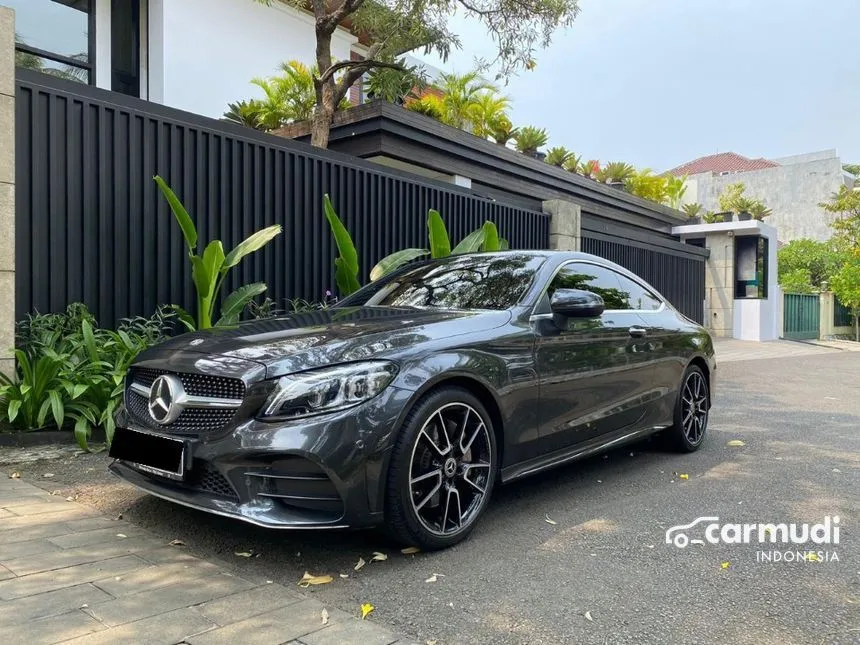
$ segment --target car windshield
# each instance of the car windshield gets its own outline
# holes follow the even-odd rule
[[[456,309],[480,309],[501,310],[510,308],[518,302],[530,284],[537,270],[546,258],[514,252],[494,255],[470,255],[456,256],[437,262],[428,263],[370,284],[340,303],[344,306],[361,305]]]

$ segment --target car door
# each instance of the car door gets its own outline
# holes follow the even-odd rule
[[[647,333],[637,312],[633,309],[629,293],[624,291],[619,274],[607,266],[585,261],[576,261],[563,265],[556,274],[536,307],[534,316],[536,365],[539,377],[540,439],[544,451],[551,452],[594,439],[599,436],[636,423],[641,412],[635,402],[636,394],[642,390],[643,370],[647,361]],[[553,291],[560,288],[583,289],[601,295],[607,308],[601,316],[594,318],[562,318],[550,315],[549,301]]]

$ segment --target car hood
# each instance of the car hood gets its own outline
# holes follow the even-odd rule
[[[144,352],[138,360],[150,362],[177,352],[214,355],[240,360],[237,364],[252,361],[266,366],[267,377],[271,378],[293,372],[344,362],[380,358],[394,358],[444,344],[451,338],[474,332],[496,328],[509,321],[512,315],[507,311],[473,311],[380,307],[342,307],[244,323],[228,328],[217,328],[185,334],[168,340]]]

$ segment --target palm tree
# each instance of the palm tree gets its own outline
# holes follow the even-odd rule
[[[263,90],[265,97],[259,101],[260,110],[259,121],[268,129],[273,129],[294,121],[303,121],[311,118],[316,101],[313,79],[315,68],[310,68],[298,61],[292,60],[281,64],[282,75],[268,78],[254,78],[251,82]]]
[[[482,138],[490,137],[504,120],[508,121],[507,112],[510,106],[510,99],[492,90],[483,90],[477,96],[471,105],[470,114],[470,121],[472,125],[472,133]]]
[[[309,67],[298,61],[292,60],[281,64],[281,75],[268,78],[254,78],[251,82],[263,90],[265,97],[259,101],[260,110],[259,122],[266,129],[274,129],[291,122],[306,121],[312,118],[316,103],[316,97],[313,78],[318,75],[317,66]],[[338,109],[344,109],[351,104],[345,99],[338,105]]]
[[[498,89],[494,85],[483,80],[475,70],[462,75],[445,73],[440,76],[440,82],[436,85],[442,93],[443,111],[442,121],[457,128],[471,130],[473,126],[473,106],[479,99],[483,91],[498,93]]]

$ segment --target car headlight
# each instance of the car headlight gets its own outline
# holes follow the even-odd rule
[[[341,365],[284,376],[278,380],[275,388],[263,408],[261,417],[272,419],[292,419],[341,410],[357,405],[374,397],[390,384],[397,372],[397,367],[393,363],[381,361],[367,361]]]

